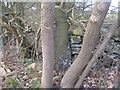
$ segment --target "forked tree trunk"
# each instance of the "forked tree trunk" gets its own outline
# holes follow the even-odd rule
[[[79,78],[79,77],[82,73],[82,72],[87,64],[88,64],[89,60],[92,58],[93,52],[94,51],[98,41],[99,33],[100,31],[104,20],[110,5],[110,2],[96,2],[91,16],[89,20],[88,25],[87,24],[85,35],[83,41],[82,47],[80,52],[78,56],[71,66],[66,73],[63,78],[61,82],[61,87],[64,88],[73,88],[75,84]]]
[[[93,65],[98,59],[98,58],[101,54],[102,52],[105,48],[105,47],[112,36],[117,30],[117,29],[119,25],[118,26],[118,21],[116,20],[111,27],[110,31],[107,33],[102,43],[101,43],[96,51],[95,55],[94,55],[86,67],[82,74],[79,78],[79,79],[76,84],[75,87],[75,88],[79,88],[87,75],[90,71]]]
[[[54,19],[55,7],[55,3],[53,2],[42,2],[41,9],[41,32],[42,46],[43,62],[43,69],[42,78],[41,87],[44,88],[52,88],[53,86],[53,77],[54,63],[55,63],[54,58]]]

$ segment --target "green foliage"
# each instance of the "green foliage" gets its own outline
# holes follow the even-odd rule
[[[82,35],[84,32],[85,31],[81,28],[76,28],[73,32],[74,35]]]
[[[19,80],[22,76],[23,75],[18,75],[17,77]]]
[[[26,62],[28,63],[32,63],[33,61],[33,59],[27,59]]]
[[[20,61],[20,63],[31,63],[35,60],[31,59],[28,59]]]
[[[29,76],[32,78],[41,77],[41,74],[37,72],[33,72],[35,73],[31,73]]]
[[[40,81],[38,80],[32,80],[29,84],[29,88],[40,88]]]
[[[19,86],[19,82],[15,79],[17,78],[13,78],[7,77],[5,78],[7,87],[11,87],[10,88]]]
[[[107,83],[102,81],[103,82],[98,83],[99,86],[107,86],[108,84]]]
[[[118,88],[120,88],[120,80],[118,80]]]
[[[28,71],[21,72],[25,75],[28,75],[32,73],[29,69]]]

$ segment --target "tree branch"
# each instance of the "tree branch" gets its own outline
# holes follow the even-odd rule
[[[6,28],[6,29],[12,33],[14,33],[14,34],[16,37],[19,43],[21,40],[20,39],[20,35],[19,34],[15,28],[15,27],[10,26],[9,24],[3,23],[2,22],[2,27]]]

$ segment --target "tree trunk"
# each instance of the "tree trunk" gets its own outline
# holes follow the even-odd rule
[[[89,20],[88,25],[87,24],[85,35],[83,41],[82,47],[80,52],[78,56],[71,66],[66,73],[63,78],[61,82],[61,87],[64,88],[73,88],[75,84],[79,78],[80,75],[84,69],[86,65],[87,65],[93,54],[93,50],[94,51],[98,41],[99,35],[100,30],[102,26],[104,20],[110,5],[110,2],[96,2],[91,16]]]
[[[42,46],[43,62],[43,69],[42,78],[41,87],[44,88],[52,88],[53,86],[53,78],[54,62],[55,62],[54,59],[54,17],[55,7],[55,3],[53,2],[43,2],[41,6],[41,34]]]
[[[77,82],[75,86],[75,88],[79,88],[87,75],[90,71],[90,70],[95,62],[97,61],[99,56],[100,56],[102,52],[105,48],[105,47],[112,36],[115,32],[116,30],[117,32],[118,23],[117,19],[116,22],[111,26],[111,30],[106,34],[106,36],[101,44],[98,49],[97,49],[95,54],[90,61],[85,69]]]
[[[4,38],[0,37],[0,67],[1,67],[1,63],[3,56],[3,45],[4,47],[3,39]],[[0,72],[0,89],[2,89],[2,83],[3,77]],[[2,31],[1,24],[0,25],[0,35],[1,37]],[[2,6],[0,6],[0,13],[2,13]],[[0,18],[0,23],[2,22],[2,18],[1,20]],[[1,3],[1,2],[0,1],[0,3]],[[1,15],[0,17],[1,18]],[[2,70],[1,69],[1,71],[2,71]]]
[[[4,38],[0,37],[0,62],[2,61],[3,55],[3,48],[4,46],[3,39]],[[0,35],[1,37],[2,31],[1,25],[0,24]]]
[[[3,57],[3,47],[4,45],[2,35],[1,37],[2,31],[2,26],[1,22],[2,24],[2,19],[0,19],[0,37],[1,35],[0,40],[0,64]],[[2,13],[2,12],[1,9],[2,11],[2,6],[0,6],[0,13]],[[0,18],[2,18],[1,15]]]
[[[1,62],[3,58],[3,46],[4,46],[3,42],[3,38],[1,37],[0,38],[0,70],[1,68]],[[2,82],[3,76],[1,74],[3,73],[0,73],[0,89],[2,89]],[[0,24],[0,36],[1,36],[2,32],[1,34],[2,31],[1,26]],[[2,71],[2,70],[1,69],[1,71]]]

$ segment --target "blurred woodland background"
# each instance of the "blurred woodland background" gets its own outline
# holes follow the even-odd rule
[[[0,3],[0,27],[1,25],[0,32],[0,88],[41,88],[41,78],[43,70],[42,71],[43,62],[43,58],[41,34],[41,27],[48,28],[41,25],[41,10],[43,10],[40,2],[7,2],[3,0]],[[92,14],[92,10],[94,10],[95,3],[90,0],[83,0],[83,2],[63,2],[63,1],[55,3],[54,28],[55,28],[54,33],[55,44],[54,48],[55,54],[55,63],[53,81],[53,87],[58,88],[60,87],[61,80],[68,69],[78,56],[80,52],[83,45],[83,41],[88,23]],[[101,55],[98,58],[97,62],[95,62],[90,71],[82,83],[81,88],[118,88],[120,85],[120,66],[119,68],[120,60],[120,30],[118,27],[116,31],[112,37],[109,41]],[[114,23],[115,20],[118,20],[119,17],[118,12],[120,7],[112,7],[114,8],[108,11],[101,28],[99,33],[97,37],[99,42],[97,42],[98,46],[95,46],[96,50],[97,48],[104,39]],[[86,52],[88,52],[85,56],[89,56],[89,52],[89,48],[95,44],[91,44],[91,46],[86,47]],[[93,40],[92,38],[96,34],[92,33],[88,41]],[[88,63],[83,60],[81,64]],[[45,38],[49,34],[44,35]],[[95,51],[90,53],[95,54]],[[46,40],[42,42],[47,42]],[[90,27],[93,25],[89,26]],[[75,66],[78,67],[80,66]],[[70,73],[73,74],[75,73]]]

